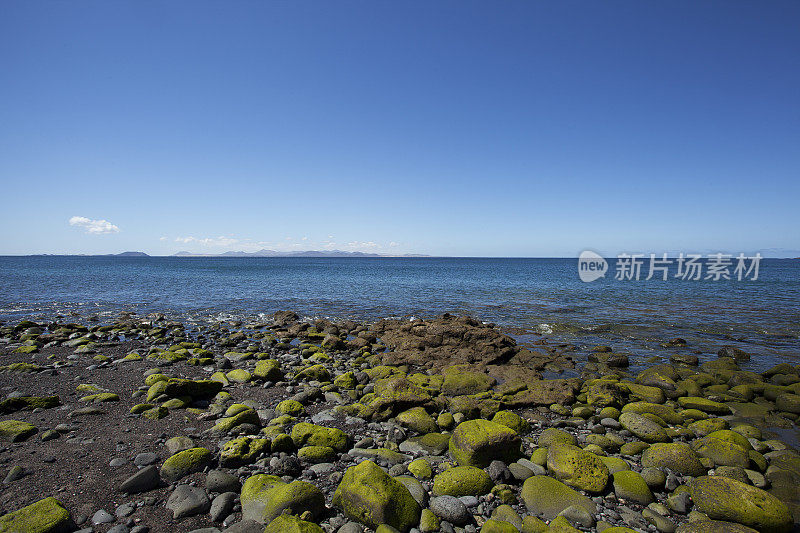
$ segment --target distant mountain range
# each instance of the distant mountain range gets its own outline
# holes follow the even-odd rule
[[[359,252],[352,252],[337,250],[323,251],[315,250],[288,252],[282,252],[273,250],[264,249],[253,252],[237,251],[229,251],[218,254],[201,254],[184,251],[179,252],[173,255],[175,257],[429,257],[422,254],[383,254]]]

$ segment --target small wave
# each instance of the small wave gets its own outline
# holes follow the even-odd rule
[[[539,324],[534,328],[536,332],[542,335],[548,335],[553,334],[554,330],[552,326],[550,324],[542,323],[543,324]]]

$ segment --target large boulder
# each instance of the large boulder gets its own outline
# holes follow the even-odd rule
[[[599,456],[575,446],[567,444],[554,444],[548,449],[547,462],[547,468],[560,480],[566,484],[579,489],[595,493],[601,492],[605,487],[608,481],[609,473],[608,469]]]
[[[703,476],[695,479],[688,486],[696,508],[712,519],[739,523],[765,533],[782,533],[790,530],[793,524],[792,515],[787,505],[774,496],[763,490],[723,476]]]
[[[695,477],[704,475],[707,471],[700,461],[697,455],[688,444],[679,442],[673,443],[657,443],[652,445],[643,452],[641,461],[643,467],[663,468],[667,468],[679,475],[687,475]]]
[[[59,501],[52,497],[47,497],[32,504],[7,514],[0,517],[0,532],[17,533],[63,533],[73,530],[69,513]]]
[[[671,440],[667,434],[661,426],[652,420],[636,413],[627,412],[621,414],[619,418],[620,424],[626,429],[642,440],[649,443],[668,442]]]
[[[404,533],[419,523],[421,507],[403,484],[391,477],[372,461],[367,460],[347,469],[332,499],[332,504],[341,509],[347,517],[374,529],[383,524],[387,524]]]
[[[463,466],[487,467],[493,460],[499,460],[509,463],[519,458],[520,452],[521,439],[517,433],[506,426],[486,420],[478,419],[463,422],[456,427],[450,439],[449,448],[450,453],[454,460]]]
[[[549,520],[553,519],[566,508],[575,505],[580,506],[592,515],[597,513],[596,505],[592,500],[557,480],[548,476],[537,476],[529,477],[524,483],[521,492],[521,496],[528,510],[532,514]]]
[[[286,484],[281,478],[264,474],[258,474],[248,478],[242,486],[240,498],[242,506],[243,519],[255,521],[262,524],[268,524],[284,512],[299,515],[307,511],[313,516],[323,513],[325,505],[323,493],[316,487],[309,483],[297,480]]]

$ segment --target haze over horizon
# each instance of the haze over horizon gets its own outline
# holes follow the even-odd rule
[[[130,250],[165,256],[181,251],[215,254],[231,250],[331,250],[447,256],[574,257],[582,250],[653,252],[746,252],[769,250],[783,257],[800,257],[795,205],[800,191],[800,32],[800,2],[679,2],[666,5],[630,2],[584,3],[506,3],[502,7],[476,2],[404,3],[106,2],[9,2],[0,21],[0,54],[5,76],[0,91],[0,178],[7,201],[0,211],[0,254],[107,254]]]

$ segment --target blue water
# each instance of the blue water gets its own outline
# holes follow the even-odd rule
[[[764,366],[775,361],[800,361],[800,260],[763,259],[757,281],[614,280],[613,273],[593,283],[579,281],[576,259],[387,258],[217,258],[36,256],[32,257],[0,257],[0,320],[15,321],[24,318],[51,318],[56,314],[96,315],[109,322],[122,309],[144,314],[157,310],[178,318],[196,320],[239,317],[249,319],[269,315],[277,310],[292,309],[306,316],[370,319],[392,316],[432,316],[446,312],[467,314],[506,326],[522,343],[545,338],[553,342],[605,343],[626,351],[639,360],[664,351],[659,344],[677,336],[690,341],[690,348],[710,353],[721,345],[732,344],[758,355],[752,365]]]

